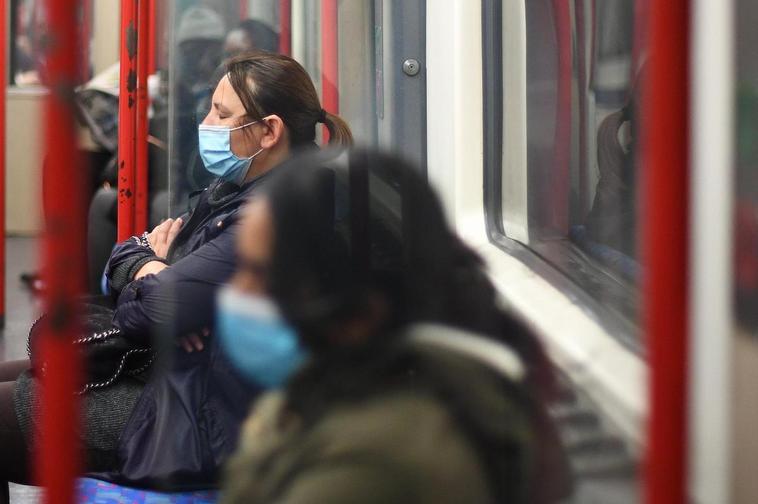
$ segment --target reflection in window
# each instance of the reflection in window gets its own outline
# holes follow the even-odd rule
[[[170,184],[172,213],[180,212],[186,207],[190,194],[207,186],[212,178],[203,165],[197,150],[197,126],[210,110],[210,98],[216,85],[223,75],[225,60],[238,54],[259,50],[275,52],[279,50],[279,2],[274,0],[242,2],[235,0],[185,1],[176,2],[173,18],[174,22],[172,56],[169,70],[171,82],[170,115],[167,122],[171,125]]]
[[[41,44],[43,35],[46,30],[47,20],[42,0],[20,0],[14,2],[12,19],[13,27],[12,80],[13,84],[21,86],[30,85],[41,85],[43,77],[43,68]]]
[[[631,74],[633,21],[629,2],[603,2],[596,7],[594,23],[584,23],[585,30],[595,29],[595,33],[574,32],[579,44],[571,44],[573,18],[568,8],[561,9],[553,2],[543,0],[526,3],[527,39],[527,142],[530,201],[529,214],[530,236],[538,241],[570,236],[574,242],[595,258],[627,273],[633,273],[636,254],[636,179],[634,141],[636,126],[636,101],[638,73]]]
[[[13,0],[11,4],[11,66],[9,78],[9,84],[17,86],[37,86],[46,84],[46,75],[44,55],[44,46],[49,35],[47,14],[44,0]],[[82,82],[88,80],[91,74],[91,64],[89,60],[89,47],[92,30],[91,22],[93,5],[90,1],[79,2],[80,34],[84,42],[81,75]]]
[[[584,290],[607,305],[614,305],[629,320],[636,318],[636,282],[639,276],[637,225],[638,172],[637,153],[639,93],[644,75],[644,51],[639,47],[638,28],[643,20],[636,20],[632,2],[622,0],[557,2],[549,0],[534,0],[524,3],[526,126],[526,168],[507,157],[502,169],[503,198],[515,197],[507,185],[522,184],[526,200],[522,208],[510,201],[502,200],[504,229],[513,229],[513,222],[528,229],[519,236],[512,235],[577,282]],[[504,146],[512,146],[519,133],[509,117],[504,117]],[[502,73],[507,76],[509,60],[514,47],[505,46]],[[504,86],[512,86],[513,77],[503,79]],[[504,87],[503,96],[512,96],[514,91]],[[514,24],[504,18],[503,27]],[[506,44],[513,41],[503,34]]]
[[[738,27],[736,40],[737,46],[737,145],[735,229],[735,254],[734,275],[736,310],[738,319],[741,325],[753,331],[758,327],[758,140],[758,68],[755,58],[755,48],[758,43],[758,33],[751,24],[758,16],[758,8],[754,2],[741,0],[737,4],[737,18]]]
[[[276,0],[177,0],[173,8],[173,41],[170,60],[170,119],[172,213],[185,209],[190,194],[207,186],[211,177],[204,168],[197,152],[197,127],[210,109],[209,97],[222,76],[224,59],[253,50],[277,52],[283,47],[291,49],[291,55],[306,69],[320,95],[323,87],[322,2],[314,0],[293,0],[289,3]],[[374,64],[375,44],[374,2],[339,2],[337,16],[337,54],[338,68],[339,82],[330,83],[338,88],[339,98],[338,110],[329,110],[344,117],[351,125],[357,144],[376,144],[377,119],[374,106],[377,83]],[[280,39],[282,32],[291,34],[291,39],[286,41]],[[290,4],[290,11],[282,14],[280,7]],[[317,141],[321,141],[322,128],[317,128]]]

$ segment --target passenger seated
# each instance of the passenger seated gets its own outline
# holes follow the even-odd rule
[[[228,466],[221,496],[225,503],[456,503],[545,503],[566,496],[570,486],[563,451],[544,409],[553,387],[553,371],[539,343],[523,326],[497,306],[496,293],[479,259],[447,226],[439,202],[417,170],[394,158],[358,150],[349,154],[322,152],[286,162],[246,210],[238,238],[238,267],[229,285],[219,293],[217,332],[227,355],[250,382],[272,391],[259,399],[243,430],[240,447]]]
[[[639,265],[637,259],[637,151],[636,146],[639,133],[638,123],[640,90],[646,75],[644,64],[637,74],[627,104],[619,110],[609,115],[601,122],[597,132],[597,159],[599,175],[592,207],[585,220],[584,228],[572,230],[572,238],[577,241],[592,255],[632,278],[639,277]]]
[[[260,390],[242,382],[219,351],[212,331],[216,290],[232,275],[235,265],[235,237],[240,206],[264,187],[272,170],[297,149],[318,149],[314,143],[317,124],[323,122],[330,131],[332,144],[349,144],[352,139],[348,126],[338,117],[322,110],[315,88],[304,68],[289,57],[269,53],[240,57],[229,62],[228,71],[215,90],[212,108],[200,128],[200,149],[207,169],[219,179],[200,195],[189,215],[166,221],[144,237],[134,237],[117,245],[108,261],[107,278],[116,300],[114,322],[126,337],[141,341],[151,340],[160,353],[161,366],[156,366],[151,375],[122,378],[110,387],[90,391],[82,397],[86,424],[81,438],[87,457],[87,471],[111,480],[146,487],[193,489],[215,486],[219,467],[236,444],[238,428],[248,411],[248,403]],[[28,451],[35,441],[38,420],[37,381],[28,370],[29,361],[0,363],[0,480],[29,484]]]
[[[600,174],[592,207],[585,223],[588,238],[594,242],[608,246],[631,257],[636,257],[636,239],[634,230],[636,229],[636,180],[633,150],[630,145],[622,145],[619,136],[623,126],[632,124],[632,103],[630,105],[606,117],[598,128],[597,141],[598,166]]]

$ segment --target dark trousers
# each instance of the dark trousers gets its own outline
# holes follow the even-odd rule
[[[29,452],[16,416],[13,400],[16,378],[24,371],[30,367],[29,360],[0,362],[0,504],[7,504],[9,500],[7,482],[13,482],[23,484],[30,484]]]

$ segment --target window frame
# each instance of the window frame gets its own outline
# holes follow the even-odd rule
[[[503,2],[495,0],[482,0],[484,175],[484,203],[486,231],[489,241],[503,252],[515,257],[577,304],[583,307],[594,320],[623,345],[638,355],[644,354],[643,343],[639,337],[638,308],[637,302],[629,303],[630,299],[639,299],[638,287],[603,265],[592,259],[567,239],[565,245],[557,246],[552,243],[529,242],[528,201],[528,166],[526,162],[526,94],[520,96],[523,112],[519,129],[523,143],[516,146],[524,151],[514,154],[510,160],[521,160],[523,168],[503,165],[505,143],[514,141],[513,136],[505,137],[504,101],[507,91],[504,87],[503,56]],[[506,214],[509,201],[504,200],[503,177],[519,185],[512,193],[524,200],[514,202],[525,206],[509,220]],[[525,16],[525,1],[516,0],[507,4]],[[512,78],[510,82],[520,81],[526,91],[526,70],[523,64],[522,75]],[[520,51],[526,61],[526,39],[522,38]],[[525,17],[516,21],[525,27]],[[596,294],[600,291],[606,295],[602,299]]]

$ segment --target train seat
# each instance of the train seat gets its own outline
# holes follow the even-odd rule
[[[100,480],[89,478],[83,478],[78,481],[77,491],[78,495],[77,502],[83,504],[113,504],[127,502],[131,504],[215,504],[219,498],[219,492],[215,490],[209,490],[175,493],[166,493],[126,487]]]

